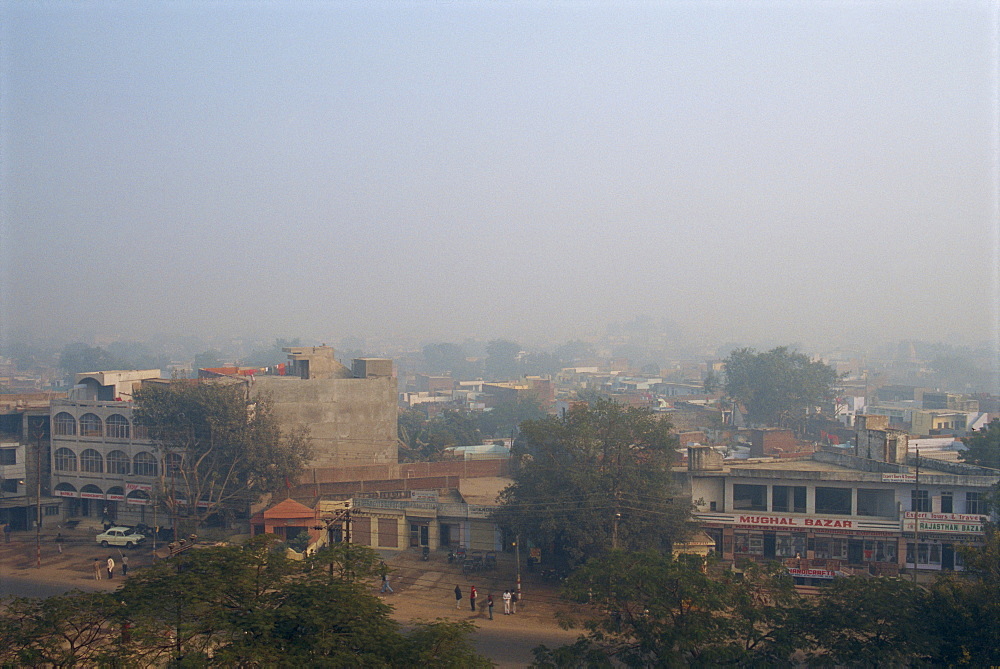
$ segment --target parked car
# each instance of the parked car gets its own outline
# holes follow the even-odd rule
[[[127,550],[139,545],[145,541],[146,537],[136,532],[130,528],[118,526],[109,528],[96,537],[96,541],[104,547],[113,546],[124,546]]]

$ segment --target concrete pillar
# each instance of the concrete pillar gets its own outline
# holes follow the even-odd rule
[[[430,520],[428,534],[428,544],[431,549],[436,549],[440,547],[440,533],[439,520],[436,518]]]
[[[405,549],[409,547],[409,524],[405,515],[406,514],[400,514],[397,518],[397,534],[398,538],[397,545],[399,549]]]
[[[815,484],[811,486],[807,486],[806,513],[809,514],[815,514],[815,503],[816,489]]]

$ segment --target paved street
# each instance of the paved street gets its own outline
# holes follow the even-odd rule
[[[116,568],[115,580],[94,581],[93,562],[95,558],[104,562],[110,554],[119,565],[124,549],[100,547],[95,540],[96,532],[81,530],[73,532],[64,530],[63,552],[59,554],[55,529],[41,533],[41,568],[37,567],[35,533],[31,532],[14,532],[10,543],[0,543],[0,596],[49,596],[73,589],[94,590],[112,590],[120,584],[120,567]],[[129,556],[130,570],[140,569],[150,564],[152,558],[149,546],[125,552]]]
[[[497,570],[476,575],[464,576],[458,564],[448,564],[444,552],[434,552],[428,562],[421,561],[416,550],[394,554],[387,562],[395,571],[391,582],[396,594],[385,595],[385,601],[395,607],[394,618],[405,625],[418,620],[430,621],[439,618],[471,621],[479,628],[473,639],[479,652],[489,657],[500,667],[525,667],[532,661],[531,649],[541,644],[551,647],[572,643],[580,634],[579,630],[562,630],[556,620],[557,611],[568,608],[559,601],[552,586],[539,583],[527,573],[522,574],[524,599],[516,615],[504,616],[501,596],[503,590],[516,584],[511,556],[501,555]],[[467,599],[470,585],[475,585],[479,593],[476,614],[472,613]],[[490,621],[485,607],[486,597],[491,591],[495,597],[494,620]],[[457,584],[463,591],[463,600],[460,610],[455,608],[454,589]]]

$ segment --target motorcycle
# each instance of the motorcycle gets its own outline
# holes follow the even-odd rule
[[[429,559],[429,548],[428,546],[424,546],[423,548],[422,546],[422,555],[421,557],[422,561],[428,561]]]

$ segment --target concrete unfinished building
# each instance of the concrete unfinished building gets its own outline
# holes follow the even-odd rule
[[[333,347],[295,347],[282,349],[288,356],[285,375],[269,375],[255,376],[253,384],[254,392],[268,392],[272,397],[276,413],[286,430],[302,425],[309,429],[309,439],[313,452],[310,467],[333,467],[397,463],[397,387],[391,360],[368,358],[354,360],[350,369],[336,361]]]

